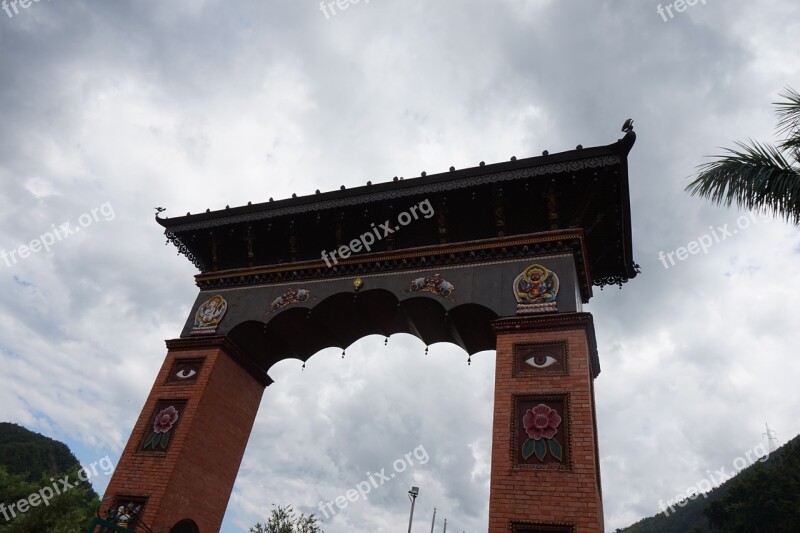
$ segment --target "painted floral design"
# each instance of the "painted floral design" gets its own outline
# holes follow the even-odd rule
[[[157,413],[153,426],[155,433],[167,433],[172,428],[179,418],[179,414],[177,410],[174,406],[170,406]]]
[[[554,437],[561,422],[561,418],[555,410],[543,404],[540,404],[532,409],[527,410],[523,418],[523,425],[529,437],[536,440],[540,440],[544,437],[546,439],[550,439]]]
[[[539,461],[543,461],[549,451],[558,462],[563,460],[563,449],[560,443],[555,437],[558,432],[558,428],[563,420],[556,410],[544,404],[540,404],[525,412],[522,421],[525,431],[529,438],[523,443],[522,450],[523,459],[527,460],[534,454]]]
[[[170,432],[178,421],[179,417],[179,411],[175,406],[171,405],[158,412],[153,421],[153,431],[144,442],[142,446],[143,449],[151,448],[155,450],[158,446],[165,451],[168,447],[170,439]]]

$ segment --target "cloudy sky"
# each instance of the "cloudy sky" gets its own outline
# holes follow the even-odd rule
[[[671,498],[761,444],[766,421],[784,442],[799,433],[800,233],[796,227],[713,206],[682,191],[697,164],[739,139],[775,140],[773,103],[787,84],[800,90],[800,5],[794,0],[709,0],[662,18],[654,1],[446,0],[363,0],[326,14],[314,0],[124,2],[45,0],[0,15],[0,249],[10,252],[67,222],[81,231],[54,239],[48,250],[0,258],[0,417],[66,442],[85,464],[108,455],[116,462],[166,353],[163,340],[178,336],[196,295],[193,266],[165,242],[152,208],[164,205],[168,216],[374,182],[497,161],[614,142],[625,118],[634,117],[638,140],[630,156],[634,257],[644,272],[622,289],[597,290],[587,309],[595,316],[602,372],[596,383],[606,527],[613,530],[659,511],[659,500]],[[341,354],[333,349],[314,356],[302,372],[299,360],[284,361],[270,370],[275,383],[266,390],[222,530],[239,532],[265,517],[271,504],[291,504],[308,514],[417,448],[421,458],[390,482],[324,521],[326,533],[374,533],[406,530],[409,486],[420,485],[414,532],[428,531],[434,506],[451,531],[481,532],[487,527],[494,356],[489,351],[472,358],[451,345],[433,345],[427,357],[421,340],[399,334],[385,348],[383,338],[366,337]],[[726,226],[732,235],[666,269],[658,257]],[[109,478],[98,477],[94,485],[102,493]]]

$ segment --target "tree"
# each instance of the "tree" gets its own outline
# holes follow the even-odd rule
[[[760,143],[752,140],[748,143],[737,142],[738,149],[725,149],[726,155],[714,156],[717,160],[698,166],[698,176],[685,188],[690,194],[709,199],[715,204],[729,206],[735,203],[739,208],[756,210],[771,213],[795,224],[800,224],[800,93],[791,88],[787,88],[779,96],[785,100],[774,103],[778,119],[778,133],[785,135],[786,139],[776,145]]]
[[[296,516],[295,512],[291,506],[282,507],[273,505],[273,508],[266,524],[258,523],[249,529],[249,533],[324,533],[320,526],[317,518],[312,514],[307,517],[301,513],[299,517]]]
[[[42,492],[49,492],[51,497],[54,493],[47,488],[53,485],[49,475],[45,474],[37,481],[29,481],[22,475],[9,474],[4,467],[0,466],[0,525],[0,533],[24,533],[37,532],[60,533],[72,533],[85,531],[86,527],[100,502],[88,483],[82,482],[76,484],[45,502],[41,497]],[[77,469],[72,469],[67,476],[74,481],[77,477]],[[24,511],[20,512],[19,501],[28,500],[23,505]]]
[[[714,530],[729,533],[749,533],[755,531],[763,531],[773,533],[795,533],[800,522],[800,441],[787,444],[782,450],[777,461],[766,463],[757,463],[730,481],[731,487],[725,496],[709,505],[704,512]]]

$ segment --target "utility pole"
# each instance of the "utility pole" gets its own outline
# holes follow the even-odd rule
[[[411,533],[413,517],[414,512],[415,500],[419,493],[419,488],[415,486],[412,486],[411,490],[408,492],[411,502],[411,507],[410,516],[409,520],[408,533]]]
[[[431,533],[434,533],[434,529],[436,516],[436,508],[434,508],[433,517],[431,527]]]
[[[444,522],[444,526],[443,533],[446,533],[447,521],[445,518]]]

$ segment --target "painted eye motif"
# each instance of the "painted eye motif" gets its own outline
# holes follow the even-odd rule
[[[549,355],[536,355],[525,360],[525,364],[526,363],[536,368],[542,369],[550,366],[556,363],[557,359]]]
[[[197,379],[203,365],[203,359],[179,359],[174,362],[174,365],[168,378],[166,383],[185,383],[187,384]]]
[[[193,368],[189,367],[185,367],[176,372],[175,376],[180,379],[187,379],[192,377],[196,375],[197,371]]]

